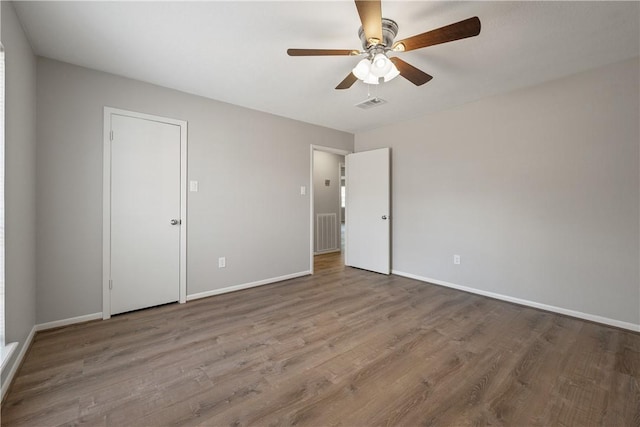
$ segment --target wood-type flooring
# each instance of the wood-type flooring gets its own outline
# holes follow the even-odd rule
[[[477,425],[538,426],[640,426],[640,334],[541,311],[396,276],[386,276],[342,266],[339,253],[316,257],[316,275],[179,304],[172,304],[38,333],[2,407],[2,426],[94,425],[123,426],[198,425],[208,426],[279,425],[329,426],[454,426]]]

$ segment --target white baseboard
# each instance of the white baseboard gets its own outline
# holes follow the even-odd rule
[[[581,319],[616,327],[633,331],[640,332],[640,324],[635,324],[617,320],[601,316],[568,309],[536,302],[513,297],[496,293],[473,288],[435,279],[420,276],[395,270],[391,270],[393,274],[429,283],[459,290],[488,297],[518,304],[565,315]]]
[[[253,282],[216,289],[209,291],[187,295],[187,301],[189,301],[212,296],[236,291],[255,287],[300,277],[312,274],[311,271],[304,271],[302,272],[294,273],[287,275]]]
[[[43,323],[35,325],[36,331],[40,331],[69,325],[79,323],[95,320],[102,319],[102,312],[99,312],[75,317],[66,319]]]
[[[2,394],[0,400],[3,401],[16,373],[22,362],[32,342],[37,330],[35,325],[28,335],[17,356],[5,380],[2,384],[0,393]]]

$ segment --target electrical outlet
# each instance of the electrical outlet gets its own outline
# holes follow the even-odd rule
[[[462,263],[461,262],[460,255],[455,255],[454,254],[453,259],[454,264],[458,265]]]
[[[218,262],[218,267],[221,268],[225,268],[226,266],[226,257],[219,257]]]

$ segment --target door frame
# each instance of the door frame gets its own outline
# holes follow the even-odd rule
[[[352,151],[318,145],[310,144],[310,181],[309,192],[310,204],[309,202],[310,210],[309,214],[310,222],[310,266],[309,270],[312,275],[314,274],[314,255],[315,251],[314,244],[314,187],[313,182],[314,166],[314,151],[322,151],[345,156],[354,152]],[[345,248],[347,244],[345,236]],[[347,226],[345,220],[345,227]]]
[[[111,303],[109,286],[111,266],[111,159],[111,115],[117,115],[180,126],[180,212],[181,220],[179,262],[179,303],[186,303],[186,284],[187,212],[187,121],[186,121],[104,106],[103,135],[103,238],[102,289],[102,316],[104,320],[111,318]]]
[[[339,177],[338,186],[340,190],[342,178],[343,175],[341,173],[343,167],[345,171],[344,176],[345,180],[345,192],[346,190],[346,155],[345,158],[343,162],[339,163]],[[345,223],[346,225],[346,203],[345,206],[345,213],[343,216],[342,211],[342,206],[340,206],[339,213],[339,221],[338,219],[339,224]],[[340,192],[340,200],[342,201],[341,193],[341,189]],[[346,202],[346,196],[345,198],[345,204]]]

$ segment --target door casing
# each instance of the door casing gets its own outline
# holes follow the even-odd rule
[[[187,224],[187,121],[146,114],[110,107],[104,107],[103,136],[103,259],[102,282],[103,293],[102,302],[102,319],[109,319],[111,315],[111,302],[109,285],[111,266],[111,169],[111,115],[118,115],[176,125],[180,127],[180,205],[181,225],[179,259],[180,270],[179,275],[179,303],[186,303],[186,264]]]

